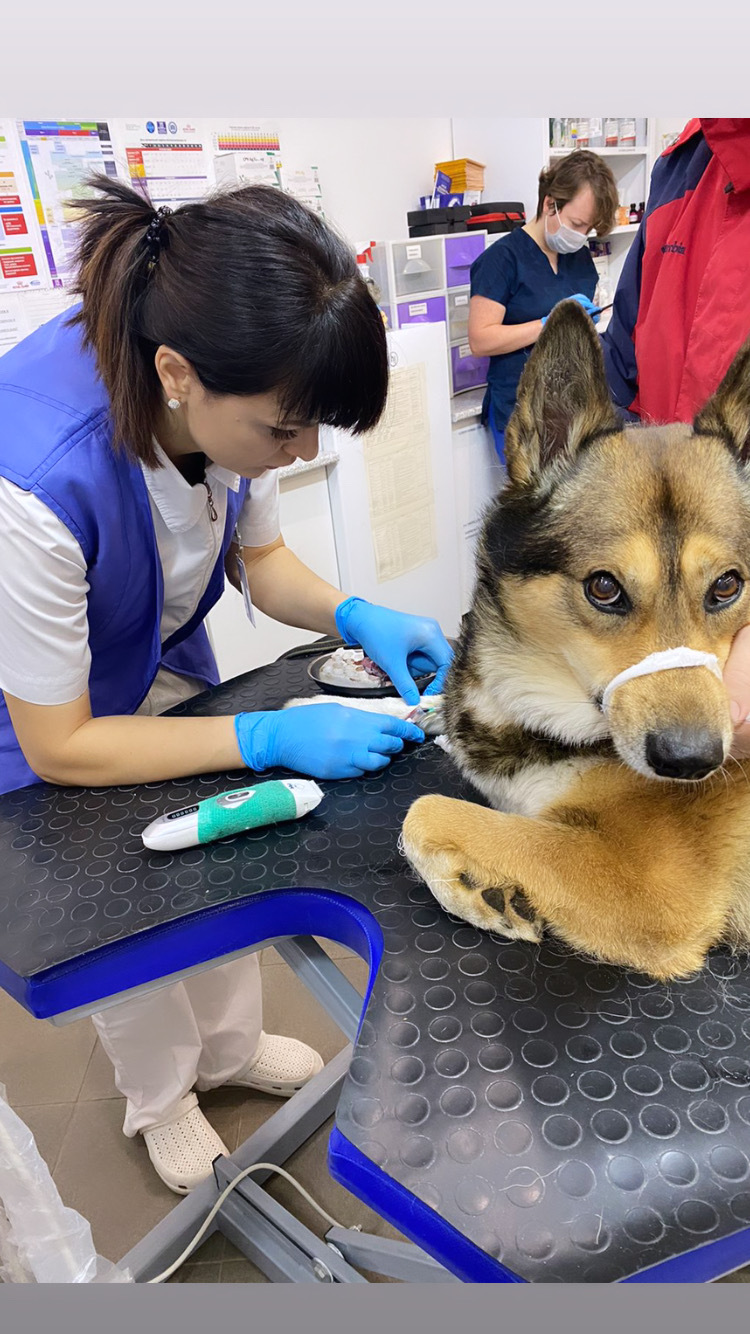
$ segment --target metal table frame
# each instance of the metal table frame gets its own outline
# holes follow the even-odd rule
[[[174,1262],[200,1228],[221,1192],[242,1170],[256,1162],[273,1162],[280,1166],[334,1113],[348,1068],[362,1010],[363,997],[312,937],[296,937],[268,940],[341,1029],[349,1044],[308,1084],[287,1101],[229,1157],[221,1156],[214,1161],[214,1174],[192,1192],[118,1262],[138,1282],[147,1282]],[[272,1281],[311,1282],[367,1282],[356,1266],[386,1277],[414,1282],[459,1280],[413,1243],[390,1240],[356,1229],[331,1228],[322,1240],[262,1188],[272,1173],[264,1169],[241,1182],[222,1204],[203,1239],[220,1232]],[[54,1018],[52,1022],[60,1025],[162,985],[253,950],[246,950],[139,989]]]

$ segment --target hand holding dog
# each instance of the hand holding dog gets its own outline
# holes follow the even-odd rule
[[[431,672],[435,673],[434,679],[426,689],[425,694],[441,694],[454,653],[435,619],[410,615],[369,603],[357,597],[351,597],[342,602],[336,610],[337,629],[347,643],[359,643],[365,651],[388,675],[402,698],[411,705],[418,705],[420,696],[412,677]]]
[[[750,724],[747,720],[750,713],[750,625],[746,625],[738,632],[734,639],[724,671],[724,682],[731,701],[731,715],[735,730],[731,754],[736,758],[750,758]]]

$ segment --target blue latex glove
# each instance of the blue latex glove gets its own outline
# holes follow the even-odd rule
[[[242,759],[249,769],[260,771],[276,766],[283,766],[297,772],[324,779],[354,778],[384,768],[393,756],[402,751],[405,741],[423,742],[426,737],[422,729],[404,720],[331,703],[296,707],[286,710],[239,714],[235,718],[234,725]]]
[[[412,677],[435,672],[435,677],[425,694],[441,694],[454,653],[435,619],[414,616],[369,603],[357,597],[350,597],[338,606],[335,613],[336,624],[341,636],[347,643],[360,645],[368,656],[388,675],[401,696],[407,703],[416,705],[419,700],[419,692]]]
[[[579,293],[564,299],[576,301],[592,319],[595,324],[599,321],[601,313],[598,307],[583,294]],[[549,316],[544,316],[541,321],[543,328]]]

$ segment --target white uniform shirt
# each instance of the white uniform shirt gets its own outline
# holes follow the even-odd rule
[[[0,476],[0,689],[27,702],[45,705],[67,704],[78,698],[87,689],[91,659],[88,639],[86,562],[79,542],[54,512],[35,496]],[[214,464],[207,464],[206,476],[217,518],[211,519],[208,490],[203,482],[191,486],[158,446],[163,468],[152,470],[142,465],[164,578],[164,602],[161,624],[162,643],[191,618],[206,589],[220,550],[225,527],[228,489],[237,490],[240,477]],[[269,470],[253,481],[238,520],[241,543],[247,546],[265,546],[279,536],[278,472]],[[157,713],[195,692],[195,685],[162,668],[139,712]]]

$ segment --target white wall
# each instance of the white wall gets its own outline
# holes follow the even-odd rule
[[[546,160],[548,117],[524,117],[385,118],[344,118],[281,119],[278,123],[283,157],[290,166],[316,165],[319,169],[326,215],[354,242],[405,237],[407,211],[417,208],[420,195],[431,192],[434,162],[467,156],[486,164],[484,199],[522,199],[528,216],[536,212],[539,171]],[[657,155],[662,149],[662,134],[680,132],[688,117],[656,118],[654,144]]]
[[[453,154],[454,158],[469,157],[486,164],[484,198],[489,201],[498,200],[523,200],[527,218],[536,212],[539,173],[544,164],[548,117],[498,118],[479,117],[459,118],[453,120]]]
[[[435,162],[451,158],[451,121],[447,118],[349,118],[279,119],[278,123],[282,158],[290,167],[318,166],[326,217],[354,243],[399,238],[407,236],[406,212],[419,207],[419,196],[431,192]]]

